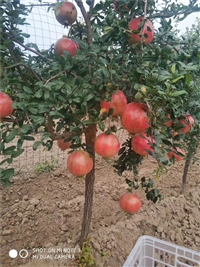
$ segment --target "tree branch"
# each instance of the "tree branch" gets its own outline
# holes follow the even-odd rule
[[[24,50],[27,50],[35,54],[36,54],[42,58],[50,62],[52,62],[51,60],[44,56],[40,53],[35,50],[28,47],[22,43],[20,41],[16,40],[14,36],[9,34],[10,33],[2,32],[1,30],[1,34],[5,35],[10,38],[13,42],[17,43],[24,48],[26,49]]]
[[[42,81],[40,77],[35,73],[37,72],[35,72],[27,65],[23,63],[18,63],[5,67],[5,69],[8,69],[22,66],[26,67],[33,75],[34,77],[35,75],[35,77],[38,81]]]
[[[70,133],[70,132],[59,134],[55,134],[55,132],[53,126],[53,121],[49,119],[48,120],[47,127],[48,131],[50,134],[52,141],[57,140],[64,139],[68,138],[74,134],[75,133]]]
[[[64,73],[68,73],[75,77],[75,78],[79,78],[78,77],[75,73],[67,71],[68,70],[64,70],[59,73],[53,76],[49,79],[46,81],[45,86],[52,80],[58,77],[62,74]]]
[[[87,13],[83,4],[82,0],[75,0],[80,9],[85,21],[86,25],[87,32],[88,42],[89,46],[92,42],[92,30],[90,20],[90,18]]]
[[[194,9],[187,10],[186,12],[186,10],[182,10],[176,13],[177,12],[171,13],[172,12],[164,14],[163,13],[159,13],[152,16],[147,17],[150,19],[163,18],[167,18],[174,17],[174,18],[180,15],[184,15],[186,17],[192,13],[199,12],[200,10],[199,6],[198,8],[197,6],[194,11]]]
[[[17,58],[14,52],[12,47],[12,43],[8,45],[8,49],[13,60],[16,64],[19,63]],[[31,86],[30,85],[28,81],[24,75],[20,67],[21,66],[17,66],[18,71],[22,79],[27,86]]]

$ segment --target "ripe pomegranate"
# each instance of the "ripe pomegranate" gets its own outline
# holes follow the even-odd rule
[[[76,151],[75,151],[70,154],[67,160],[67,167],[70,173],[71,173],[76,176],[82,176],[87,174],[92,170],[93,166],[93,160],[88,152],[80,150]]]
[[[13,103],[11,99],[6,93],[0,92],[0,119],[1,119],[12,114],[13,110],[12,105]]]
[[[105,108],[107,112],[108,112],[110,108],[113,108],[114,110],[112,114],[113,117],[115,117],[119,115],[121,115],[121,113],[123,109],[126,105],[127,103],[127,99],[123,92],[120,90],[117,91],[117,92],[112,95],[111,100],[110,102],[105,101],[101,101],[100,106],[101,104],[101,108]]]
[[[59,148],[63,151],[67,150],[70,146],[72,144],[70,140],[70,142],[65,142],[64,139],[59,139],[61,140],[57,140],[57,144]]]
[[[133,214],[139,211],[142,205],[142,204],[141,200],[139,196],[133,193],[126,193],[122,195],[119,202],[121,209],[122,209],[126,212]]]
[[[183,158],[185,155],[185,151],[178,147],[177,146],[174,150],[174,148],[170,150],[172,151],[167,153],[169,154],[167,154],[170,160],[173,156],[174,157],[176,161],[180,161],[184,159]],[[182,154],[184,155],[182,156],[178,155],[176,152],[176,151]]]
[[[96,139],[94,145],[95,152],[99,155],[105,158],[107,158],[114,157],[118,152],[120,148],[120,143],[118,139],[115,135],[111,133],[109,134],[101,133]]]
[[[58,5],[55,6],[54,10],[56,18],[57,21],[61,24],[65,26],[71,25],[76,21],[77,17],[77,10],[74,4],[70,2],[66,1],[68,2],[63,2]]]
[[[180,132],[185,133],[187,133],[191,131],[192,126],[194,126],[195,122],[192,116],[187,114],[182,115],[186,118],[184,119],[180,119],[179,121],[182,125],[186,125],[184,127],[180,129]]]
[[[121,123],[124,129],[131,133],[141,133],[145,132],[148,127],[149,129],[149,117],[148,119],[147,114],[145,111],[146,109],[144,105],[146,104],[131,102],[125,106],[121,114]]]
[[[67,38],[63,38],[59,39],[55,44],[54,51],[55,54],[61,55],[59,56],[63,55],[64,51],[68,51],[71,55],[72,57],[76,55],[76,50],[77,52],[78,47],[77,43],[73,42],[71,39]]]
[[[165,126],[170,127],[172,126],[172,120],[169,114],[168,113],[165,117],[165,119],[167,119],[164,123]]]
[[[146,134],[142,134],[142,135],[137,134],[132,137],[131,142],[132,149],[138,154],[144,156],[149,154],[147,150],[154,152],[154,150],[151,146],[156,142],[152,138],[147,136]]]
[[[143,42],[142,35],[143,33],[144,37],[144,43],[147,44],[151,43],[154,37],[154,28],[150,20],[147,19],[145,22],[144,26],[140,31],[138,34],[131,33],[130,36],[132,37],[129,39],[129,43],[132,45],[137,43],[141,43]],[[142,21],[143,23],[144,19],[143,17],[138,17],[140,18],[135,18],[130,21],[129,24],[129,28],[132,32],[134,29],[134,31],[138,30],[139,27]]]

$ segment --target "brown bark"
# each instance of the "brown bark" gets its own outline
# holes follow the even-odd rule
[[[81,234],[79,242],[80,247],[82,247],[83,243],[84,242],[85,242],[88,236],[90,230],[90,226],[92,214],[93,200],[94,187],[95,175],[95,159],[94,146],[94,142],[96,137],[97,127],[96,129],[96,124],[89,126],[85,131],[86,143],[89,152],[90,152],[94,162],[94,165],[92,171],[88,174],[86,175],[85,186],[85,196],[84,211],[82,225]]]
[[[185,192],[186,186],[187,176],[191,161],[191,158],[188,158],[185,162],[184,171],[182,179],[182,192],[180,193],[184,194]]]

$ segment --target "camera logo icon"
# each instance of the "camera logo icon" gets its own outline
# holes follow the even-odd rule
[[[10,259],[11,258],[16,258],[18,255],[18,253],[20,257],[23,258],[23,259],[28,257],[28,251],[25,249],[21,249],[19,252],[19,254],[17,250],[13,249],[12,248],[9,252]]]

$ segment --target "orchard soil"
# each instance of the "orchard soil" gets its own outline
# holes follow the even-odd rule
[[[198,251],[200,250],[200,165],[198,161],[191,167],[188,174],[187,188],[185,195],[180,195],[184,162],[179,162],[169,167],[167,173],[162,173],[160,182],[156,180],[153,172],[157,166],[155,162],[151,157],[147,157],[139,171],[139,177],[153,178],[156,186],[164,196],[163,200],[155,204],[146,200],[144,191],[140,188],[135,192],[141,197],[143,204],[141,210],[136,214],[129,216],[119,208],[119,198],[128,189],[124,179],[132,177],[132,173],[125,172],[121,178],[115,173],[111,162],[106,162],[103,158],[97,157],[94,201],[90,235],[92,250],[96,267],[121,267],[127,258],[138,238],[143,235],[149,235]],[[53,257],[57,254],[62,254],[59,249],[70,248],[79,247],[76,243],[80,235],[84,201],[84,179],[75,177],[68,173],[64,163],[48,173],[36,174],[34,170],[30,171],[28,168],[14,177],[10,188],[1,188],[2,199],[0,224],[1,228],[1,254],[2,267],[13,267],[17,266],[24,267],[72,267],[75,263],[70,259],[39,259],[48,254]],[[20,250],[25,248],[29,253],[27,258],[23,259],[19,257],[13,259],[9,257],[8,252],[12,249]],[[46,252],[52,248],[58,249],[56,253]],[[34,248],[39,248],[44,252],[34,253]],[[38,255],[38,259],[34,259],[32,255]]]

